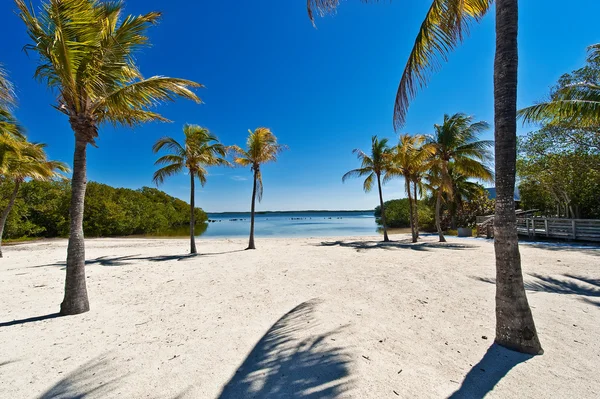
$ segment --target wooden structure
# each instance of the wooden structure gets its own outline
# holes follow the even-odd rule
[[[600,220],[596,219],[573,219],[536,217],[530,216],[531,212],[517,211],[517,230],[518,234],[532,239],[543,238],[588,241],[600,242]],[[493,227],[494,215],[477,217],[477,235],[489,238],[493,238]]]

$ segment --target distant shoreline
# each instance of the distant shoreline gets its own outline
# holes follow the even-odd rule
[[[368,210],[311,210],[289,211],[257,211],[256,214],[284,214],[315,213],[374,213],[373,208]],[[250,215],[251,211],[237,211],[217,212],[213,212],[205,211],[207,215],[213,215],[236,214],[246,214]]]

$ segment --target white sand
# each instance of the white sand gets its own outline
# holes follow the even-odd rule
[[[489,398],[600,398],[600,249],[539,248],[529,245],[521,246],[529,298],[546,355],[532,358],[492,346],[494,334],[494,285],[481,279],[494,279],[493,243],[480,240],[450,239],[450,244],[440,247],[432,236],[416,247],[406,243],[406,236],[392,236],[397,242],[384,248],[361,248],[364,244],[375,247],[378,237],[346,239],[343,245],[319,245],[324,241],[334,243],[333,239],[259,239],[257,251],[243,251],[246,240],[199,240],[199,250],[206,255],[180,260],[167,258],[186,254],[187,240],[99,239],[87,242],[87,281],[92,310],[83,315],[7,325],[11,321],[52,314],[58,310],[64,283],[65,240],[6,247],[0,268],[0,398],[57,397],[190,398],[446,398],[462,387],[455,397],[481,397],[489,391]]]

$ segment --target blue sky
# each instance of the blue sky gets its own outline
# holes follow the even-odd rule
[[[162,75],[192,79],[207,86],[198,92],[206,104],[200,105],[182,100],[158,108],[173,124],[152,123],[137,129],[102,127],[98,147],[88,150],[88,179],[116,186],[134,188],[150,185],[156,157],[151,150],[152,144],[164,134],[180,138],[183,123],[197,123],[210,129],[224,143],[244,145],[248,130],[267,125],[289,149],[278,162],[263,168],[265,192],[258,210],[342,209],[371,209],[378,203],[376,193],[364,194],[360,180],[341,183],[341,175],[359,165],[351,152],[353,148],[368,149],[372,134],[396,140],[391,122],[393,102],[401,72],[429,2],[412,0],[366,5],[356,0],[344,2],[336,15],[318,19],[314,30],[306,15],[304,0],[271,0],[239,2],[139,0],[127,0],[126,13],[137,14],[155,10],[164,12],[162,23],[149,31],[153,46],[138,55],[139,66],[146,76]],[[520,2],[520,35],[519,106],[525,106],[544,97],[560,75],[584,64],[586,46],[600,41],[600,32],[597,27],[600,4],[597,0],[578,0],[575,7],[565,7],[560,0],[529,0]],[[494,18],[493,11],[478,26],[474,26],[470,36],[411,106],[403,133],[430,133],[445,113],[464,112],[493,123],[493,88]],[[0,58],[17,87],[20,105],[17,113],[31,140],[46,142],[51,157],[71,164],[74,141],[66,117],[53,109],[54,95],[42,84],[32,79],[36,58],[21,51],[28,38],[10,0],[1,4],[0,34],[3,38]],[[247,169],[213,169],[205,187],[197,189],[197,204],[208,211],[248,211],[251,193],[251,172]],[[189,179],[184,175],[169,179],[160,189],[185,200],[189,199]],[[402,180],[390,182],[383,191],[386,199],[402,197]]]

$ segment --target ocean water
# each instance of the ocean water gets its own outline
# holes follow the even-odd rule
[[[298,212],[260,213],[255,215],[255,237],[324,237],[347,236],[377,235],[377,225],[372,211],[358,211],[356,212]],[[212,214],[208,213],[208,218],[213,222],[209,222],[206,231],[202,234],[202,238],[227,238],[248,237],[250,227],[250,213],[224,213]]]

